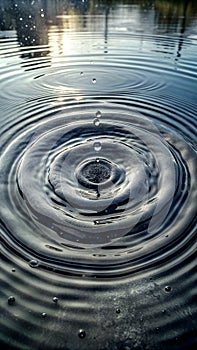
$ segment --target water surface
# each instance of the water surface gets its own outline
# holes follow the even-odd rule
[[[192,349],[196,347],[196,209],[197,191],[196,180],[197,166],[196,159],[197,61],[197,7],[195,1],[31,1],[6,1],[0,0],[0,185],[1,279],[0,300],[0,349],[62,349],[75,350]]]

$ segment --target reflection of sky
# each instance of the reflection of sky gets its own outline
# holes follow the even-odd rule
[[[107,9],[101,14],[93,16],[87,15],[61,15],[57,16],[58,23],[56,26],[52,25],[49,28],[49,43],[52,57],[62,55],[101,53],[113,53],[114,49],[118,46],[119,50],[142,52],[157,52],[163,55],[176,55],[179,43],[172,39],[185,38],[195,38],[196,34],[196,22],[188,29],[183,27],[183,16],[177,19],[177,23],[171,25],[171,40],[168,39],[169,34],[164,24],[155,23],[155,11],[142,10],[139,6],[124,5],[120,5],[110,9],[107,14]],[[155,40],[154,35],[160,35],[160,40]],[[150,40],[147,39],[149,35]]]
[[[193,16],[193,23],[188,26],[184,23],[184,16],[172,17],[168,22],[164,15],[158,14],[154,8],[143,8],[138,5],[125,5],[121,4],[114,6],[106,5],[99,10],[94,12],[94,16],[87,10],[77,12],[74,8],[68,11],[63,10],[62,5],[60,14],[54,6],[55,1],[45,9],[30,7],[30,14],[36,24],[36,32],[32,33],[30,25],[29,33],[27,28],[25,34],[31,38],[26,45],[24,39],[21,46],[28,46],[32,44],[35,48],[43,44],[50,49],[44,55],[50,55],[52,60],[56,57],[61,56],[95,54],[113,54],[118,48],[120,52],[131,53],[149,53],[153,52],[161,57],[166,56],[174,58],[182,52],[186,53],[192,41],[196,39],[197,35],[197,21]],[[23,31],[22,23],[16,19],[18,40],[20,43],[20,36]],[[9,31],[0,32],[0,37],[11,37],[13,32]],[[22,12],[23,18],[28,18],[29,14],[26,9],[22,8]],[[155,37],[159,34],[159,40]],[[20,18],[20,12],[17,17]],[[1,41],[0,46],[4,44]],[[16,50],[20,49],[16,46]],[[32,36],[35,35],[36,39]]]

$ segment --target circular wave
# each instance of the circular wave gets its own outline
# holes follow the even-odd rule
[[[85,94],[89,93],[93,94],[113,92],[125,92],[129,91],[133,93],[137,91],[149,91],[163,89],[166,84],[166,80],[161,81],[157,79],[158,72],[152,72],[144,70],[141,62],[134,59],[130,63],[126,58],[124,63],[118,64],[115,60],[109,61],[105,64],[101,61],[97,61],[91,65],[87,64],[87,57],[85,57],[85,61],[83,62],[84,57],[81,57],[80,62],[76,61],[62,62],[61,67],[57,65],[45,67],[42,60],[37,62],[37,66],[35,70],[30,69],[28,77],[23,69],[15,65],[10,66],[2,72],[1,81],[2,91],[3,97],[7,99],[11,97],[20,99],[31,96],[36,96],[53,93],[72,94]],[[21,91],[21,80],[23,80],[25,89]],[[10,84],[14,85],[14,89],[10,90]],[[109,69],[111,73],[109,78]]]
[[[19,47],[14,38],[9,52],[6,41],[1,52],[0,95],[1,108],[0,149],[0,191],[1,195],[0,218],[1,249],[0,330],[0,348],[27,349],[67,349],[71,350],[130,349],[188,349],[195,345],[196,315],[195,297],[196,293],[196,134],[196,63],[191,40],[185,38],[183,48],[192,55],[183,54],[178,60],[172,52],[179,43],[179,37],[144,35],[144,51],[133,49],[141,35],[134,35],[127,33],[111,34],[109,50],[106,55],[101,54],[100,42],[104,40],[97,33],[94,53],[77,56],[75,50],[71,56],[50,57],[50,47]],[[76,48],[83,37],[84,33],[73,35]],[[117,37],[125,44],[117,49]],[[163,42],[168,53],[161,52]],[[87,35],[88,44],[93,36]],[[155,39],[157,50],[153,51]]]
[[[147,267],[175,253],[177,241],[189,240],[188,223],[194,221],[195,208],[190,204],[195,201],[196,190],[193,178],[196,170],[196,158],[194,150],[179,136],[163,127],[158,128],[153,122],[132,108],[107,103],[95,102],[70,107],[55,113],[51,119],[47,115],[40,120],[37,116],[34,124],[24,133],[23,128],[19,128],[14,137],[5,147],[1,157],[1,166],[2,180],[7,173],[10,182],[2,189],[3,196],[6,200],[6,210],[2,209],[1,216],[6,230],[3,234],[5,240],[17,251],[17,244],[21,246],[20,253],[25,257],[37,259],[42,266],[50,266],[70,273],[79,274],[83,269],[93,270],[97,276],[107,275],[126,274],[130,271]],[[99,114],[99,124],[94,122]],[[182,217],[187,211],[187,221]],[[98,262],[98,256],[102,257]]]

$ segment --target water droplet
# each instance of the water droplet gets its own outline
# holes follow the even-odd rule
[[[98,152],[101,150],[101,143],[99,142],[95,142],[94,145],[94,149],[97,153]]]
[[[33,16],[29,15],[29,19],[33,18],[31,17]]]
[[[97,118],[95,118],[94,120],[94,124],[97,128],[100,124],[100,120]]]
[[[33,259],[31,261],[30,259],[29,265],[30,267],[35,268],[39,266],[39,262],[37,260]]]
[[[42,314],[43,319],[44,317],[45,319],[47,315],[44,311]]]
[[[8,303],[9,305],[13,305],[15,302],[15,297],[14,296],[10,296],[8,299]]]
[[[21,21],[24,19],[21,17],[18,19]]]
[[[99,111],[96,112],[96,117],[99,118],[102,116],[101,112]]]
[[[116,310],[117,315],[118,314],[120,314],[120,309],[118,307]]]
[[[41,14],[42,19],[44,16],[44,14]]]
[[[92,81],[93,84],[96,84],[96,78],[93,78]]]
[[[58,302],[58,298],[57,297],[53,297],[53,302],[56,303]]]
[[[165,289],[166,292],[169,292],[173,289],[169,286],[166,286]]]
[[[84,72],[80,72],[80,76],[83,76],[84,74]]]
[[[80,329],[78,333],[79,338],[81,339],[85,338],[86,334],[85,330],[81,329]]]
[[[100,162],[99,158],[97,158],[96,161],[98,164]]]
[[[94,223],[96,225],[98,225],[100,223],[99,220],[95,220]]]
[[[12,268],[12,272],[15,272],[16,271],[15,268]]]

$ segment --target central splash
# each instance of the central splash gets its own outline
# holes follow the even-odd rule
[[[78,180],[81,185],[86,187],[89,188],[95,188],[95,186],[101,184],[105,183],[108,179],[110,179],[112,172],[112,167],[110,163],[106,160],[97,158],[96,160],[87,161],[87,162],[80,167],[79,172],[77,175]]]
[[[180,158],[177,148],[183,157],[187,148],[187,160],[190,154],[192,165],[194,157],[191,148],[175,134],[169,134],[164,127],[159,129],[156,124],[132,108],[96,101],[92,103],[83,103],[57,111],[53,118],[47,116],[24,136],[20,134],[15,138],[2,157],[3,171],[9,175],[9,185],[4,187],[4,198],[7,198],[7,211],[2,213],[9,231],[23,246],[24,255],[29,253],[29,260],[36,259],[45,266],[54,266],[77,273],[88,264],[90,270],[98,270],[102,275],[102,260],[96,261],[97,269],[95,265],[95,251],[102,255],[104,249],[108,249],[108,264],[109,274],[117,265],[117,271],[124,270],[124,263],[127,264],[128,256],[125,252],[129,251],[133,262],[132,269],[138,268],[146,255],[146,260],[143,264],[143,268],[150,265],[155,258],[152,255],[152,247],[154,243],[154,251],[162,249],[164,244],[163,237],[168,236],[170,241],[176,239],[180,232],[179,220],[174,219],[173,232],[171,229],[174,204],[176,193],[182,194],[182,187],[177,190],[176,179],[180,172],[187,188],[188,175],[185,168],[180,168],[176,160]],[[102,112],[102,121],[98,126],[92,123],[92,117],[99,108]],[[181,209],[186,203],[181,195],[180,200]],[[79,271],[77,265],[73,268],[73,261],[80,261]],[[100,118],[101,112],[95,115]],[[17,208],[13,212],[13,205]],[[50,264],[48,258],[50,252]]]

